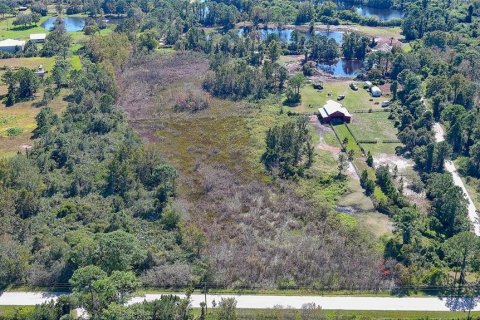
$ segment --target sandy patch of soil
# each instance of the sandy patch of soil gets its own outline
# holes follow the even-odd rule
[[[319,138],[320,142],[318,143],[316,147],[321,150],[324,150],[330,152],[335,155],[336,155],[340,154],[341,150],[340,148],[333,146],[329,145],[325,142],[324,135],[326,132],[334,134],[333,133],[332,129],[330,127],[324,126],[320,123],[317,116],[313,115],[309,118],[310,125],[311,123],[313,127],[314,127],[319,136]]]
[[[376,167],[380,165],[387,165],[393,170],[394,167],[397,166],[397,168],[400,173],[404,171],[409,168],[412,168],[414,165],[413,161],[400,156],[389,154],[378,154],[374,156],[374,166]]]

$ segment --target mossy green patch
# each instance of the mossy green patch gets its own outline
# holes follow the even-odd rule
[[[78,55],[72,55],[74,56],[70,57],[70,61],[72,68],[72,69],[77,70],[81,70],[82,66],[80,56]]]

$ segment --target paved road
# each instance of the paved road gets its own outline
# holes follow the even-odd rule
[[[445,163],[445,169],[452,174],[454,184],[462,189],[465,196],[468,202],[468,216],[474,227],[474,231],[477,236],[480,236],[480,223],[479,219],[475,205],[468,192],[453,162],[448,159]],[[443,127],[439,123],[435,123],[434,126],[435,138],[437,142],[441,142],[445,140],[444,136],[445,136]]]
[[[41,304],[57,298],[59,296],[63,294],[61,293],[39,292],[0,292],[0,305],[19,305],[17,306],[26,305],[32,305]]]
[[[261,309],[278,307],[300,309],[304,305],[308,303],[313,303],[327,310],[382,310],[405,311],[439,311],[460,310],[459,306],[463,306],[466,301],[454,299],[444,299],[432,297],[407,297],[403,298],[391,297],[361,297],[339,296],[332,297],[316,296],[290,296],[244,295],[207,295],[207,303],[210,308],[214,299],[217,304],[222,298],[234,297],[237,301],[237,308],[244,308]],[[57,298],[62,293],[43,293],[21,292],[4,292],[0,294],[0,305],[31,305],[40,304]],[[129,304],[141,302],[145,300],[150,301],[160,298],[162,294],[148,294],[143,297],[136,297],[131,300]],[[204,301],[204,296],[200,294],[193,294],[192,297],[192,307],[199,307],[200,303]],[[480,311],[480,306],[475,306],[474,310]]]

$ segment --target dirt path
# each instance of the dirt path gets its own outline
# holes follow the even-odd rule
[[[319,136],[319,143],[315,146],[319,149],[329,152],[333,154],[335,158],[338,158],[338,155],[342,152],[341,148],[329,145],[325,141],[324,137],[324,133],[327,132],[334,134],[330,127],[325,126],[320,123],[317,116],[313,115],[309,118],[310,125],[311,123],[316,130]],[[349,162],[349,165],[346,171],[347,175],[354,179],[358,180],[360,179],[358,175],[352,162]]]
[[[319,136],[319,142],[316,147],[322,150],[330,152],[335,155],[337,155],[341,153],[341,149],[338,147],[332,146],[326,143],[324,137],[324,132],[328,132],[333,134],[332,130],[328,127],[321,125],[319,121],[317,116],[313,115],[309,118],[310,125],[311,124],[315,129]]]
[[[445,167],[446,171],[451,173],[455,185],[461,188],[464,194],[464,195],[468,202],[468,216],[474,227],[474,233],[478,236],[480,236],[480,224],[479,219],[476,208],[473,201],[468,192],[453,162],[449,160],[445,160]],[[445,140],[445,135],[444,130],[440,123],[435,123],[433,127],[435,134],[435,138],[437,142],[441,142]]]

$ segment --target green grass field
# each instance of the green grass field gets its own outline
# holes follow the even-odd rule
[[[324,82],[324,90],[315,90],[311,84],[306,84],[301,90],[302,99],[301,104],[288,109],[300,113],[311,113],[318,112],[318,108],[321,108],[329,100],[335,100],[340,95],[345,95],[345,99],[340,102],[351,112],[358,111],[358,110],[381,109],[380,105],[375,103],[375,102],[379,103],[387,99],[385,97],[373,98],[370,96],[369,92],[362,88],[360,82],[358,91],[353,91],[348,85],[353,81],[331,81],[327,82]]]
[[[372,152],[374,154],[378,153],[395,154],[395,148],[401,144],[395,143],[382,143],[382,141],[389,140],[398,140],[396,135],[398,130],[393,125],[392,121],[388,119],[389,113],[387,112],[376,112],[374,113],[359,113],[353,114],[352,121],[349,127],[358,140],[373,140],[378,142],[375,144],[365,143],[361,143],[365,150]]]
[[[401,27],[375,27],[358,25],[354,25],[353,27],[362,33],[368,36],[373,36],[392,37],[396,39],[400,39],[404,37],[402,36],[401,31]]]
[[[35,33],[47,33],[49,32],[42,27],[41,26],[42,23],[52,16],[48,15],[49,16],[41,17],[40,21],[37,25],[25,26],[27,27],[21,26],[13,26],[14,17],[10,17],[2,19],[0,19],[0,40],[8,39],[10,38],[15,39],[28,40],[30,34]]]
[[[28,315],[34,310],[35,306],[0,306],[0,318],[3,317],[13,317],[16,315],[22,317],[24,317]]]
[[[43,93],[39,92],[38,98],[34,100],[17,103],[11,107],[6,107],[2,104],[0,107],[0,158],[13,156],[18,151],[23,149],[23,146],[32,144],[31,135],[32,132],[36,126],[35,117],[41,109],[34,106],[34,103],[38,102],[41,98]],[[63,100],[63,96],[67,93],[63,90],[49,105],[55,112],[59,113],[66,107],[67,103]],[[14,136],[8,136],[7,131],[11,128],[17,128],[21,129],[21,133]]]
[[[80,70],[82,68],[81,59],[79,55],[74,55],[69,58],[69,61],[71,64],[72,69],[76,70]]]
[[[361,151],[359,147],[356,143],[354,137],[353,137],[348,129],[345,124],[339,124],[337,125],[333,125],[333,127],[338,136],[340,140],[343,144],[344,139],[346,138],[348,139],[347,150],[353,150],[360,155]]]
[[[345,310],[324,310],[318,309],[314,313],[323,319],[353,318],[360,319],[412,319],[467,319],[467,312],[455,312],[415,311],[367,311]],[[236,313],[238,320],[249,319],[265,320],[288,319],[302,319],[301,315],[303,311],[299,310],[275,308],[276,309],[237,309]],[[0,317],[13,317],[16,315],[22,317],[28,316],[34,310],[35,306],[0,306]],[[206,320],[214,320],[218,319],[219,308],[209,308],[207,314]],[[198,317],[201,312],[201,308],[193,308],[193,314]],[[480,316],[480,312],[472,312],[470,317],[477,318]]]

